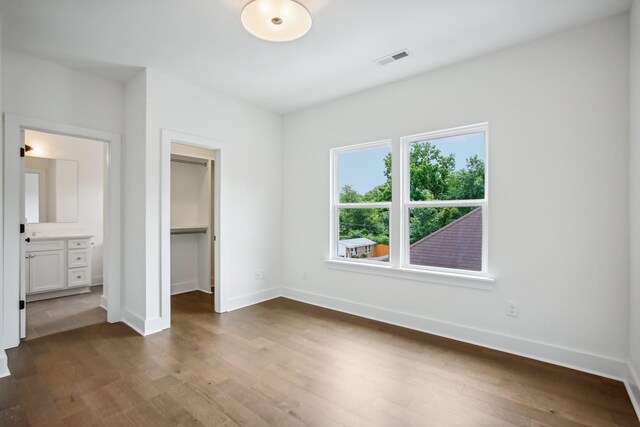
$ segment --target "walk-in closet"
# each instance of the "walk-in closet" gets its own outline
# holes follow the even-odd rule
[[[172,295],[195,291],[212,293],[214,288],[214,267],[213,199],[215,156],[215,151],[174,143],[171,147],[171,291]]]

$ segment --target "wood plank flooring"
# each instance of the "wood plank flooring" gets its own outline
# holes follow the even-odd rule
[[[211,295],[197,293],[174,295],[172,329],[143,338],[123,324],[100,324],[24,342],[8,352],[12,376],[0,380],[0,426],[393,426],[640,426],[624,388],[620,382],[336,312],[281,298],[221,315],[211,312]]]

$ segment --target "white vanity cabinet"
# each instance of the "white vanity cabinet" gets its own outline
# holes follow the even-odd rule
[[[26,279],[27,289],[27,293],[43,292],[64,289],[66,286],[66,276],[67,270],[64,261],[64,251],[60,250],[53,250],[49,251],[41,251],[27,252]]]
[[[25,244],[25,280],[27,299],[29,301],[87,292],[91,283],[91,236],[87,235],[77,236],[31,237],[29,242]]]

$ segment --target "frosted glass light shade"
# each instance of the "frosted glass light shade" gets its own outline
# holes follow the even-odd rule
[[[312,19],[308,10],[301,4],[293,0],[253,0],[243,8],[241,15],[241,22],[248,32],[257,37],[268,41],[279,42],[291,41],[301,37],[308,32],[312,24]]]

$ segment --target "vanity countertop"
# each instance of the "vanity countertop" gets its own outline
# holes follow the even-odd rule
[[[74,239],[85,239],[94,237],[94,235],[88,234],[44,234],[42,235],[28,236],[32,242],[36,241],[49,240]]]

